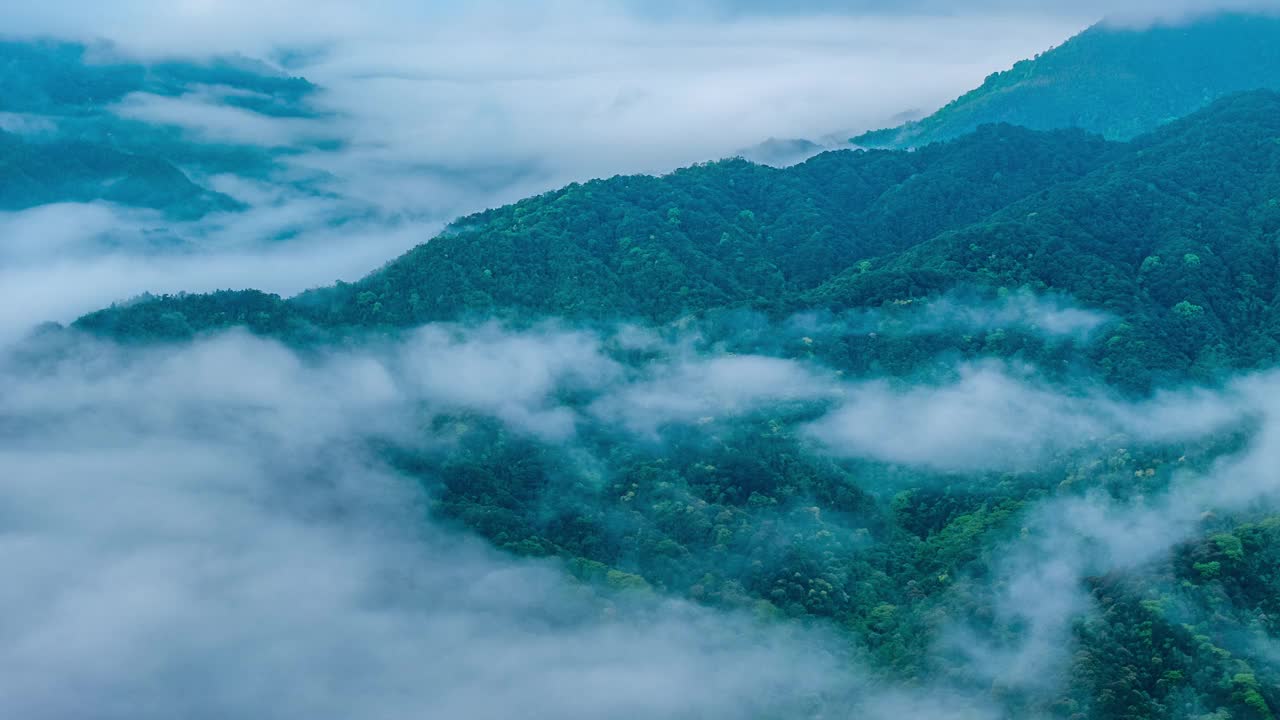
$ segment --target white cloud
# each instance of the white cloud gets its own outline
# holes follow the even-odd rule
[[[809,426],[809,433],[833,454],[945,471],[1026,471],[1050,461],[1054,455],[1125,437],[1144,443],[1186,441],[1241,422],[1246,405],[1238,389],[1217,393],[1195,390],[1163,393],[1146,402],[1133,403],[1114,398],[1104,391],[1080,393],[1044,384],[1016,369],[993,362],[960,367],[956,380],[939,384],[881,380],[850,384],[842,405]]]
[[[215,214],[193,224],[165,222],[157,214],[102,205],[61,204],[0,215],[0,230],[11,230],[0,250],[0,345],[24,334],[31,327],[43,321],[68,322],[85,313],[150,291],[156,294],[250,288],[289,295],[342,280],[357,279],[438,232],[440,223],[373,218],[336,223],[350,206],[343,201],[291,195],[241,213]]]
[[[1095,610],[1084,579],[1118,573],[1140,572],[1147,566],[1167,557],[1174,547],[1203,533],[1205,519],[1216,513],[1231,513],[1275,507],[1280,500],[1280,480],[1274,471],[1280,461],[1280,375],[1273,371],[1235,379],[1218,393],[1198,392],[1176,398],[1167,395],[1151,404],[1130,406],[1123,413],[1144,424],[1150,439],[1168,439],[1163,423],[1174,423],[1176,433],[1188,433],[1187,440],[1212,430],[1213,419],[1233,414],[1239,419],[1252,418],[1259,426],[1244,450],[1219,459],[1207,472],[1177,471],[1166,491],[1121,500],[1102,492],[1066,495],[1044,501],[1032,509],[1023,520],[1024,533],[994,554],[998,559],[991,589],[998,621],[1021,628],[1017,642],[1001,645],[982,633],[957,622],[946,647],[968,657],[973,668],[999,686],[1024,690],[1060,688],[1073,653],[1073,622]],[[1114,409],[1103,407],[1099,414],[1104,417]]]
[[[1179,477],[1168,495],[1124,502],[1091,495],[1050,501],[1029,515],[1030,536],[1004,553],[992,591],[1000,616],[1025,628],[1021,643],[1000,648],[961,630],[968,668],[1001,686],[1033,690],[1054,685],[1069,654],[1069,622],[1091,607],[1079,584],[1087,573],[1140,567],[1191,533],[1207,509],[1233,509],[1280,497],[1274,475],[1280,444],[1275,375],[1245,377],[1217,390],[1182,390],[1131,404],[1102,393],[1067,392],[997,365],[968,368],[949,386],[844,382],[806,363],[767,357],[697,355],[695,342],[657,340],[653,334],[625,327],[617,337],[548,326],[517,331],[491,326],[427,326],[399,343],[300,355],[272,342],[235,332],[185,345],[135,349],[75,338],[51,353],[0,358],[0,510],[8,528],[0,538],[0,562],[11,578],[0,594],[0,711],[32,718],[64,717],[91,702],[97,716],[236,715],[269,705],[285,718],[334,713],[364,717],[404,717],[429,706],[451,716],[502,717],[518,706],[534,717],[736,717],[774,711],[797,717],[856,711],[859,717],[921,716],[967,718],[995,716],[979,699],[931,687],[905,689],[870,681],[819,634],[792,632],[662,599],[598,605],[551,566],[499,557],[422,519],[427,496],[360,448],[369,435],[433,452],[449,446],[422,422],[423,413],[476,412],[550,443],[572,445],[576,423],[601,420],[644,434],[661,424],[749,412],[797,399],[844,402],[822,421],[841,428],[842,452],[919,466],[967,469],[1010,467],[1049,448],[1069,448],[1120,431],[1138,442],[1192,440],[1245,419],[1259,420],[1263,429],[1248,449],[1202,477]],[[632,372],[622,369],[605,350],[616,345],[657,353],[653,361]],[[567,389],[598,397],[583,408],[560,400]],[[866,421],[850,430],[849,413]]]
[[[1111,315],[1080,306],[1065,296],[1037,294],[1023,288],[992,300],[970,297],[957,293],[920,301],[906,301],[894,305],[866,310],[853,310],[837,315],[827,312],[807,312],[794,316],[788,323],[788,330],[816,337],[836,335],[872,334],[897,337],[950,332],[975,333],[1002,330],[1015,330],[1035,334],[1048,339],[1072,339],[1086,342],[1095,330],[1115,318]]]
[[[524,333],[510,333],[493,323],[473,330],[430,325],[417,331],[400,353],[409,384],[433,406],[442,410],[461,409],[484,413],[501,419],[512,426],[548,440],[561,441],[569,439],[576,431],[576,414],[556,401],[555,393],[576,388],[599,389],[615,381],[623,372],[619,364],[604,355],[599,338],[587,333],[554,329]]]
[[[907,710],[939,718],[976,718],[982,706],[961,696],[874,684],[819,630],[787,629],[650,596],[604,601],[569,581],[553,564],[506,558],[435,525],[421,512],[428,499],[417,485],[391,474],[352,438],[387,431],[412,444],[433,441],[406,418],[419,400],[437,396],[490,406],[498,391],[477,394],[433,384],[416,397],[394,370],[396,360],[365,351],[303,358],[273,343],[232,334],[188,345],[140,350],[76,340],[32,367],[21,357],[0,358],[0,475],[1,534],[0,643],[0,715],[37,719],[85,716],[120,718],[246,716],[400,718],[421,716],[507,718],[515,710],[527,717],[730,718],[759,715],[893,717]],[[530,339],[481,328],[473,341],[442,337],[438,328],[403,347],[425,373],[433,360],[478,359],[468,380],[513,389],[512,397],[537,398],[545,387],[532,358],[549,355],[556,368],[575,348],[552,341],[517,360],[536,380],[512,376],[498,348],[522,351]]]
[[[613,388],[594,403],[589,410],[595,417],[617,424],[639,435],[654,438],[663,425],[703,423],[738,417],[765,408],[792,402],[806,402],[835,396],[839,391],[829,375],[790,360],[761,356],[721,356],[717,357],[683,357],[646,368],[641,377],[629,384]]]
[[[276,147],[291,147],[327,138],[324,124],[315,120],[292,117],[272,117],[224,103],[226,93],[213,88],[194,90],[176,98],[141,92],[130,93],[108,109],[116,115],[150,124],[177,126],[186,129],[193,140],[210,143],[227,143]]]

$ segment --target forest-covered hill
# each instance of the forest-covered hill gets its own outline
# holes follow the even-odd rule
[[[1280,16],[1253,14],[1220,14],[1190,22],[1155,25],[1138,29],[1102,23],[1050,50],[987,78],[983,84],[925,118],[896,127],[866,133],[850,141],[862,147],[916,147],[964,135],[985,123],[1006,122],[1040,130],[1077,127],[1113,140],[1127,140],[1194,111],[1227,94],[1261,88],[1280,88]]]
[[[918,301],[953,291],[1057,291],[1121,319],[1089,354],[1089,362],[1116,386],[1140,390],[1161,379],[1212,378],[1222,369],[1257,367],[1277,356],[1277,233],[1280,229],[1280,94],[1261,90],[1224,99],[1197,114],[1123,145],[1075,131],[1036,132],[1011,126],[988,126],[966,137],[917,151],[840,151],[782,170],[732,160],[693,167],[662,177],[618,177],[570,187],[457,221],[448,231],[358,282],[312,291],[288,301],[251,294],[160,298],[104,310],[80,319],[76,326],[128,337],[176,337],[244,322],[267,333],[304,336],[340,328],[404,328],[427,322],[491,316],[661,322],[732,309],[751,309],[777,317],[818,309],[835,313]],[[881,361],[871,347],[850,354],[868,367]],[[912,365],[899,349],[885,350],[906,367]]]

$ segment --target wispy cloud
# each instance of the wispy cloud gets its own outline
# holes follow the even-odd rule
[[[441,223],[403,219],[351,217],[352,205],[344,201],[284,192],[258,198],[259,204],[244,212],[214,214],[194,223],[174,223],[154,213],[97,204],[60,204],[0,215],[0,228],[10,231],[0,249],[0,298],[0,345],[13,340],[41,321],[68,322],[85,313],[146,292],[171,293],[251,288],[290,295],[339,280],[359,277],[437,233]],[[214,180],[214,186],[249,198],[256,186]]]
[[[1106,390],[1082,391],[1042,383],[1024,369],[993,362],[961,366],[956,380],[939,384],[878,380],[848,386],[843,406],[811,424],[809,432],[835,454],[947,471],[1028,471],[1051,460],[1053,456],[1098,443],[1128,440],[1140,443],[1186,441],[1241,422],[1245,406],[1236,390],[1219,393],[1196,390],[1166,393],[1136,404],[1113,397]]]
[[[187,130],[192,139],[199,142],[253,145],[271,148],[291,148],[333,137],[322,121],[293,117],[274,117],[226,104],[224,100],[227,95],[226,89],[196,87],[178,97],[139,92],[129,94],[107,109],[111,112],[122,117],[162,126],[175,126]]]

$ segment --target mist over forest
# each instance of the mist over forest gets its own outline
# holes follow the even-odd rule
[[[740,2],[292,3],[56,2],[0,10],[0,560],[0,716],[19,718],[830,718],[1271,720],[1280,707],[1280,9],[1273,3]]]

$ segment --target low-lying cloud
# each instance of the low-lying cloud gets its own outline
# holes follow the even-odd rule
[[[139,92],[130,94],[108,108],[116,116],[161,126],[173,126],[185,129],[191,140],[207,143],[225,143],[273,148],[291,148],[331,138],[324,123],[313,119],[297,117],[273,117],[225,103],[229,88],[197,87],[181,96],[175,97]]]
[[[1029,515],[1032,539],[1010,549],[992,592],[999,615],[1027,629],[1019,646],[996,648],[979,635],[963,635],[969,675],[987,673],[996,685],[1034,690],[1060,679],[1072,621],[1091,606],[1080,582],[1088,573],[1139,567],[1190,534],[1206,508],[1232,509],[1275,496],[1275,376],[1246,377],[1220,389],[1174,391],[1134,405],[1104,394],[1057,388],[1007,365],[968,366],[948,385],[846,380],[808,361],[699,352],[696,339],[672,342],[636,327],[603,334],[551,325],[521,330],[490,326],[427,326],[396,343],[300,355],[274,342],[235,332],[176,346],[133,348],[57,333],[0,361],[0,518],[0,563],[8,577],[0,597],[0,712],[23,717],[218,717],[271,711],[282,718],[328,715],[398,718],[426,712],[484,718],[508,717],[514,707],[534,717],[736,717],[774,713],[792,717],[996,717],[984,693],[884,684],[821,629],[787,629],[658,597],[602,597],[568,580],[554,564],[505,558],[429,520],[425,489],[387,469],[362,440],[370,437],[448,453],[449,440],[435,437],[424,415],[475,412],[554,446],[572,446],[582,423],[605,423],[643,439],[666,425],[764,412],[799,400],[829,410],[810,430],[839,454],[926,468],[961,470],[1022,467],[1025,459],[1123,432],[1138,443],[1190,440],[1249,418],[1262,423],[1252,446],[1205,475],[1181,478],[1165,496],[1126,502],[1094,495],[1050,501]],[[618,349],[648,353],[639,365],[614,357]]]
[[[147,292],[159,294],[253,288],[288,296],[340,280],[360,277],[435,234],[442,225],[433,221],[355,217],[350,203],[264,188],[246,181],[214,179],[213,187],[254,200],[254,207],[244,212],[216,213],[195,222],[172,222],[158,213],[97,203],[48,205],[12,213],[0,213],[0,298],[0,345],[15,340],[41,321],[69,322],[80,315]]]
[[[932,299],[911,301],[875,309],[850,311],[839,315],[828,313],[805,313],[792,318],[788,328],[813,337],[872,333],[890,336],[911,336],[952,332],[971,334],[1000,330],[1027,332],[1050,339],[1088,340],[1096,329],[1115,319],[1112,315],[1082,307],[1065,296],[1037,294],[1027,289],[1004,293],[992,300],[955,293]]]
[[[410,443],[433,443],[409,417],[418,401],[476,402],[503,413],[491,398],[428,383],[419,397],[406,392],[388,364],[357,352],[305,359],[273,343],[234,333],[178,347],[134,349],[82,339],[61,339],[55,353],[31,366],[29,356],[7,355],[0,364],[0,466],[6,481],[0,485],[0,564],[7,576],[0,598],[0,713],[27,718],[133,718],[241,716],[403,718],[423,715],[504,719],[516,710],[529,717],[731,718],[763,715],[890,718],[908,710],[942,718],[986,717],[982,702],[940,691],[884,687],[820,631],[784,628],[652,596],[601,597],[570,581],[551,563],[514,560],[426,520],[424,490],[384,468],[357,438],[383,432]],[[427,371],[433,360],[473,360],[468,381],[486,380],[520,398],[538,396],[546,382],[512,377],[498,349],[522,352],[523,371],[542,356],[553,369],[569,347],[481,330],[471,345],[431,328],[403,350]]]
[[[1102,492],[1066,496],[1045,501],[1025,517],[1023,537],[1005,547],[996,571],[994,607],[999,621],[1022,628],[1019,642],[1002,647],[967,629],[959,628],[948,640],[949,646],[970,658],[973,668],[999,686],[1021,690],[1041,690],[1059,688],[1073,653],[1073,624],[1096,608],[1085,584],[1086,578],[1138,571],[1167,557],[1176,546],[1197,536],[1213,514],[1276,508],[1280,497],[1280,403],[1280,375],[1272,372],[1237,379],[1215,402],[1258,420],[1258,429],[1244,450],[1216,461],[1207,471],[1178,470],[1166,491],[1122,500]],[[1160,410],[1145,414],[1148,422],[1160,422]],[[1183,407],[1178,412],[1192,415],[1192,408]]]
[[[1241,422],[1247,415],[1239,387],[1216,393],[1195,390],[1164,393],[1140,404],[1121,400],[1104,391],[1082,392],[1061,389],[1042,382],[1015,367],[993,362],[961,366],[956,380],[940,384],[879,380],[847,386],[842,406],[810,425],[808,432],[834,454],[944,471],[1024,471],[1034,469],[1057,455],[1104,442],[1164,443],[1192,440]]]

